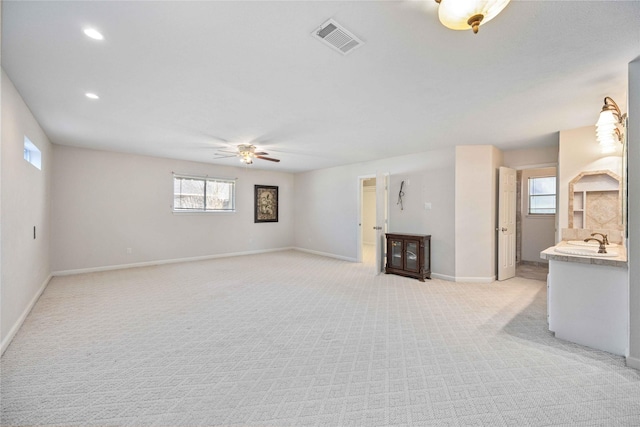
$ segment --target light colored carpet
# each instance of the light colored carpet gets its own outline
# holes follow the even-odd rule
[[[292,251],[260,255],[54,278],[2,358],[1,395],[2,425],[194,426],[199,425],[311,426],[444,426],[640,425],[640,374],[625,367],[623,358],[554,339],[546,327],[546,287],[544,282],[519,278],[488,284],[453,283],[435,279],[424,282],[392,275],[372,276],[371,267]]]
[[[522,262],[516,266],[516,276],[529,279],[545,281],[546,282],[549,269],[548,264],[538,263]]]

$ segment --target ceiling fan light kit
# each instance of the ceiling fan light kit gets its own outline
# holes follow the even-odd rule
[[[439,4],[438,11],[439,21],[446,27],[455,30],[465,30],[472,29],[474,33],[478,32],[479,26],[488,22],[500,13],[506,7],[510,0],[434,0]]]
[[[234,152],[220,151],[223,153],[230,153],[234,156],[223,156],[217,158],[231,157],[235,156],[239,157],[241,163],[248,165],[253,164],[253,159],[260,159],[269,161],[274,162],[279,162],[281,160],[269,157],[264,157],[270,153],[264,152],[257,152],[255,146],[251,144],[241,144],[237,146],[237,152],[233,153]]]

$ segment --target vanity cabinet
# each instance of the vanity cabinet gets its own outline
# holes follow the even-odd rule
[[[409,277],[413,277],[423,281],[426,279],[431,279],[431,235],[386,233],[387,249],[387,256],[385,273],[390,274],[396,274]]]
[[[624,268],[602,265],[550,260],[547,284],[548,290],[548,317],[549,329],[558,338],[615,354],[625,356],[628,351],[628,304],[628,270]]]
[[[542,252],[540,258],[549,260],[549,273],[547,277],[547,308],[549,329],[557,338],[623,356],[628,354],[629,319],[628,315],[629,299],[629,288],[626,250],[623,245],[614,247],[610,253],[615,251],[618,256],[602,257],[567,254],[561,250],[576,247],[563,242]]]

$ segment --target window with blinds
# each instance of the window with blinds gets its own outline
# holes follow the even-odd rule
[[[190,176],[174,175],[174,193],[173,212],[235,212],[235,180],[218,178]]]
[[[552,215],[556,213],[556,179],[555,175],[550,177],[533,177],[528,179],[529,189],[529,205],[528,214],[533,215]]]

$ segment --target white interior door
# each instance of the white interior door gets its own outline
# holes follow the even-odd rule
[[[498,209],[499,208],[497,233],[498,255],[498,280],[505,280],[515,276],[516,256],[516,170],[505,167],[499,167]]]
[[[376,220],[375,231],[376,229],[375,250],[376,257],[375,264],[375,274],[379,274],[383,271],[385,266],[386,244],[385,234],[388,229],[388,185],[389,173],[376,173]]]

